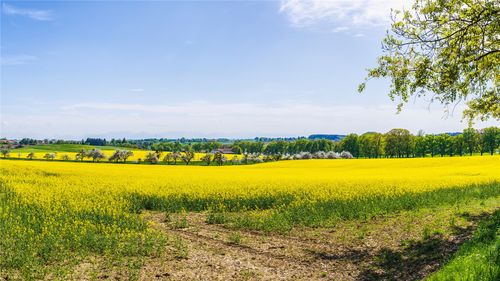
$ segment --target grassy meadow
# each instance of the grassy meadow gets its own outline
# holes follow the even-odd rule
[[[298,228],[333,228],[342,221],[365,220],[400,212],[481,200],[498,200],[500,196],[500,157],[479,157],[408,159],[314,160],[272,162],[257,165],[220,167],[125,165],[61,162],[0,160],[0,268],[6,272],[25,278],[43,277],[56,268],[72,267],[67,257],[74,255],[84,258],[88,256],[139,257],[160,255],[168,237],[156,230],[141,214],[145,212],[162,212],[167,216],[200,212],[206,215],[206,224],[224,224],[227,228],[284,234]]]

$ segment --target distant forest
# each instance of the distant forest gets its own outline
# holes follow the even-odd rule
[[[303,137],[289,138],[267,138],[259,137],[249,140],[211,139],[199,138],[189,139],[185,138],[177,139],[141,139],[137,140],[117,139],[108,140],[99,138],[89,138],[79,141],[53,140],[42,143],[58,143],[85,144],[95,146],[111,146],[135,149],[143,149],[161,152],[180,152],[184,151],[207,152],[222,148],[228,149],[237,154],[247,153],[271,155],[290,155],[305,152],[315,153],[332,151],[336,152],[347,151],[357,158],[405,157],[446,156],[451,156],[478,153],[482,154],[487,153],[492,154],[496,153],[500,145],[500,127],[490,127],[481,129],[468,128],[460,133],[427,134],[420,132],[415,136],[405,129],[393,129],[386,133],[371,132],[360,135],[354,133],[346,135],[312,135],[307,138]],[[25,138],[19,142],[19,146],[39,144],[39,140]]]

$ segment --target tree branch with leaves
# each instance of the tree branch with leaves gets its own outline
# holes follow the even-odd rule
[[[403,107],[412,97],[421,98],[425,96],[430,97],[431,102],[436,101],[444,105],[446,113],[457,104],[466,100],[468,108],[464,112],[464,117],[471,121],[477,118],[484,120],[491,118],[500,120],[500,0],[417,0],[410,10],[393,11],[391,28],[382,42],[383,55],[378,58],[378,66],[368,70],[367,78],[359,86],[358,91],[363,92],[369,79],[374,78],[391,78],[391,86],[389,96],[393,101],[398,99],[398,113]]]

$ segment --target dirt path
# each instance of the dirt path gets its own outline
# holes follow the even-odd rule
[[[148,264],[141,274],[141,279],[145,280],[154,277],[158,279],[213,280],[270,280],[315,279],[320,278],[322,273],[327,271],[326,264],[315,263],[302,249],[303,245],[299,247],[277,236],[258,235],[250,232],[236,232],[219,226],[206,224],[200,214],[191,214],[188,218],[190,227],[179,229],[174,228],[163,222],[164,218],[163,214],[152,214],[148,218],[156,222],[156,227],[164,232],[175,241],[176,237],[182,239],[188,253],[186,258],[175,258],[167,260],[160,258]],[[179,250],[171,246],[174,254]],[[231,239],[232,234],[235,238]]]
[[[144,218],[153,222],[155,228],[165,233],[169,239],[167,252],[165,256],[150,259],[141,270],[139,279],[144,280],[382,280],[393,279],[418,280],[436,269],[444,259],[456,250],[459,244],[469,237],[472,228],[463,228],[462,232],[452,236],[445,237],[439,234],[433,234],[421,240],[422,224],[416,226],[412,220],[401,221],[398,217],[367,222],[371,228],[365,229],[363,223],[338,226],[334,229],[302,229],[293,231],[287,235],[269,234],[252,231],[235,231],[220,225],[206,224],[204,214],[197,213],[184,215],[185,223],[181,228],[175,223],[165,221],[165,215],[161,213],[147,213]],[[406,244],[401,241],[415,241]],[[432,213],[429,217],[432,223]]]

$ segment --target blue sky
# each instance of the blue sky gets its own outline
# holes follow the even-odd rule
[[[395,127],[405,127],[416,133],[420,128],[429,133],[462,130],[465,124],[460,122],[463,103],[457,106],[452,116],[444,117],[443,108],[437,104],[429,105],[425,100],[413,102],[400,114],[396,115],[395,103],[387,97],[388,81],[370,81],[365,94],[359,95],[355,90],[365,75],[365,69],[374,65],[380,52],[380,42],[385,33],[390,7],[408,6],[404,1],[348,0],[316,1],[291,0],[285,1],[159,1],[140,2],[2,1],[1,26],[1,136],[12,138],[30,137],[45,138],[79,138],[91,136],[114,137],[220,137],[295,136],[316,133],[341,133],[375,131],[384,132]]]

